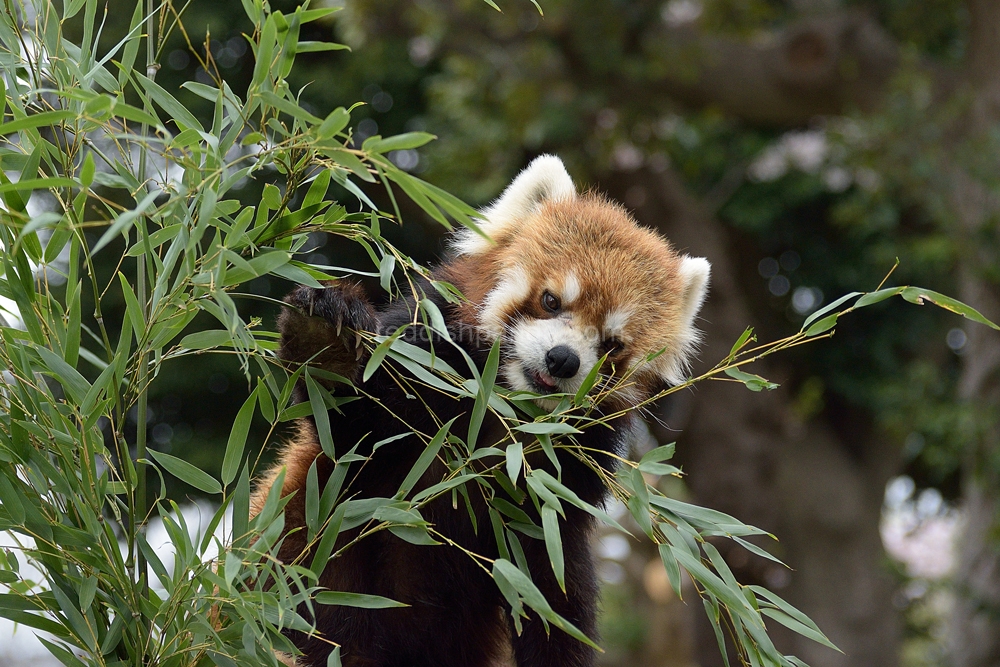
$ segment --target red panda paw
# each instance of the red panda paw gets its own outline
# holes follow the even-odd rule
[[[362,334],[378,331],[378,321],[373,308],[361,286],[353,283],[337,281],[322,289],[299,286],[284,298],[286,305],[279,317],[278,326],[282,337],[278,356],[283,360],[295,363],[308,363],[349,378],[354,375],[363,353]]]

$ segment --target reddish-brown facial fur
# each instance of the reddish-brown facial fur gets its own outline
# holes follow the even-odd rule
[[[444,276],[461,288],[472,304],[464,316],[486,326],[507,325],[522,318],[553,318],[540,303],[545,290],[563,300],[563,310],[575,326],[593,331],[596,337],[612,336],[622,344],[620,353],[609,355],[619,373],[657,351],[689,347],[691,338],[684,317],[686,284],[680,269],[682,259],[664,238],[636,224],[623,209],[594,194],[575,199],[545,203],[525,221],[494,236],[495,245],[480,254],[460,256],[457,261],[445,267]],[[510,290],[512,298],[488,308],[487,296],[512,272],[522,272],[527,288]],[[654,363],[639,368],[634,379],[652,387],[661,382],[662,367]],[[567,277],[576,281],[575,297],[567,302]]]

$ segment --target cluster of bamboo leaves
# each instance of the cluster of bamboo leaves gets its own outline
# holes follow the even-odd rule
[[[561,484],[556,449],[563,449],[598,469],[615,498],[627,506],[642,538],[656,541],[672,587],[680,596],[682,572],[690,574],[725,647],[722,631],[730,632],[741,664],[800,666],[798,659],[780,655],[767,636],[768,618],[826,645],[830,642],[808,618],[765,588],[739,585],[708,537],[732,539],[765,558],[774,558],[746,537],[765,534],[726,515],[672,499],[657,490],[656,479],[681,472],[668,464],[674,445],[656,448],[636,462],[623,460],[617,472],[603,470],[572,436],[602,423],[592,409],[629,382],[590,374],[583,388],[550,411],[496,384],[500,349],[495,345],[484,368],[455,368],[395,335],[365,338],[370,352],[365,379],[381,366],[405,382],[473,401],[471,426],[461,434],[440,421],[437,433],[407,432],[424,442],[424,451],[394,498],[346,498],[345,480],[366,459],[338,442],[336,457],[327,414],[348,399],[330,393],[328,383],[348,381],[308,366],[289,374],[274,358],[277,334],[240,313],[241,285],[264,274],[315,287],[347,270],[312,265],[297,258],[311,233],[322,232],[363,248],[386,291],[415,291],[411,276],[427,272],[382,237],[381,226],[399,221],[393,193],[403,193],[439,224],[475,226],[475,211],[455,197],[395,167],[388,153],[418,147],[434,138],[424,133],[369,138],[359,147],[352,141],[349,109],[338,108],[320,118],[300,106],[286,81],[297,53],[335,49],[340,45],[298,41],[300,27],[335,10],[301,7],[289,15],[270,11],[262,0],[245,0],[256,67],[244,98],[215,74],[215,85],[187,82],[183,87],[214,104],[213,118],[200,120],[154,79],[163,37],[180,24],[173,5],[136,3],[129,32],[104,53],[97,50],[100,27],[97,0],[23,0],[5,5],[0,18],[0,294],[6,309],[0,318],[0,526],[19,546],[0,550],[0,616],[37,631],[48,649],[65,665],[277,665],[274,650],[295,651],[281,630],[310,631],[314,605],[397,606],[397,601],[318,588],[318,574],[329,559],[379,530],[428,548],[459,548],[420,515],[422,506],[446,494],[471,510],[470,493],[487,497],[491,524],[500,556],[467,555],[492,575],[518,625],[528,610],[585,643],[595,643],[553,611],[533,582],[520,545],[527,539],[544,540],[556,579],[565,586],[559,522],[567,506],[578,507],[626,534],[629,530]],[[146,396],[164,366],[180,356],[207,353],[236,355],[252,389],[234,421],[218,479],[175,456],[146,446]],[[251,421],[260,418],[270,424],[268,440],[293,418],[314,415],[324,451],[337,462],[332,477],[322,486],[313,465],[304,491],[309,550],[291,564],[275,558],[285,529],[279,477],[259,514],[250,519],[250,489],[257,462],[246,454]],[[756,391],[774,385],[738,367],[775,351],[830,335],[839,315],[897,294],[912,301],[928,300],[977,320],[983,318],[962,304],[927,290],[901,287],[848,296],[816,314],[789,339],[753,348],[749,329],[720,364],[694,382],[724,374]],[[166,476],[174,476],[213,498],[219,507],[200,534],[163,490]],[[443,314],[423,297],[413,320],[451,343]],[[157,517],[170,537],[172,555],[165,563],[145,539],[144,526]],[[504,441],[480,443],[479,430],[488,412],[509,427]],[[414,486],[435,459],[447,463],[448,474],[437,483],[414,494]],[[95,272],[95,255],[121,252],[113,278],[102,283]],[[127,305],[120,325],[107,326],[101,305],[114,297]],[[82,12],[84,31],[79,44],[64,39],[63,25]],[[394,211],[381,211],[364,192],[369,186],[384,187]],[[215,329],[185,332],[202,311],[217,322]],[[269,178],[259,198],[246,202],[245,182]],[[556,474],[526,465],[532,452],[543,452]],[[292,387],[304,381],[310,400],[293,405]],[[360,528],[358,538],[334,551],[338,534]],[[448,284],[433,284],[451,300],[460,298]],[[40,582],[25,577],[29,564],[42,573]],[[330,201],[332,184],[350,200]],[[537,509],[540,527],[525,510],[528,502]],[[503,489],[520,504],[503,500],[494,490]]]

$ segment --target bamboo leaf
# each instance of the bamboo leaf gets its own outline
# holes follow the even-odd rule
[[[10,121],[6,123],[0,124],[0,136],[27,129],[32,129],[44,126],[51,126],[77,118],[77,112],[70,110],[56,110],[36,113],[23,118]]]
[[[773,390],[780,385],[769,381],[758,375],[747,373],[736,367],[725,369],[726,375],[744,383],[747,388],[757,393],[763,389]]]
[[[156,462],[178,479],[208,494],[217,494],[222,492],[222,488],[218,481],[207,473],[188,462],[168,454],[150,449],[147,450]]]
[[[307,386],[308,398],[321,446],[327,457],[331,460],[336,460],[336,454],[330,424],[328,410],[324,395],[326,393],[313,378],[308,367],[303,375]]]
[[[437,138],[435,135],[424,132],[411,132],[387,138],[375,137],[371,137],[364,142],[362,148],[366,151],[376,153],[386,153],[395,150],[399,150],[414,149],[424,145]]]
[[[138,217],[143,214],[153,203],[156,198],[160,193],[155,191],[148,194],[137,204],[136,208],[125,212],[118,216],[94,246],[92,253],[96,253],[108,244],[119,234],[127,233]]]
[[[493,564],[493,575],[495,580],[499,574],[521,597],[525,603],[550,623],[573,637],[597,650],[602,651],[599,646],[571,623],[555,612],[534,583],[512,563],[499,557]]]
[[[467,443],[470,451],[475,449],[477,439],[489,403],[489,399],[492,394],[499,367],[500,351],[500,338],[497,338],[492,345],[479,380],[479,390],[475,401],[470,419]]]
[[[555,509],[547,504],[542,507],[541,516],[546,548],[557,583],[562,591],[566,593],[564,558],[559,525],[559,516]]]
[[[506,451],[506,468],[507,474],[512,483],[516,485],[522,467],[523,459],[523,446],[521,442],[516,442],[507,446]]]
[[[194,115],[181,103],[164,89],[153,81],[137,71],[135,77],[149,96],[183,129],[193,129],[203,132],[204,128]]]
[[[239,469],[257,401],[259,389],[251,393],[239,410],[232,427],[225,452],[223,462],[221,475],[223,485],[228,486],[235,478]]]
[[[853,308],[857,309],[878,303],[901,293],[906,287],[892,287],[865,294],[854,304]]]
[[[577,434],[582,432],[566,422],[535,422],[534,423],[522,424],[514,427],[514,430],[532,434],[558,435],[565,434]]]
[[[323,591],[316,594],[315,601],[320,604],[346,606],[370,609],[379,609],[403,607],[408,607],[409,605],[381,596],[346,592]]]
[[[814,322],[804,332],[804,336],[814,336],[832,329],[837,323],[839,317],[839,313],[834,313]]]
[[[456,416],[442,426],[437,433],[418,458],[400,486],[397,495],[404,498],[414,487],[435,459],[452,425],[459,418]]]
[[[961,315],[966,318],[1000,331],[1000,326],[985,317],[975,309],[957,300],[937,292],[917,287],[907,287],[901,291],[902,297],[912,303],[922,305],[924,300],[929,301],[942,308]]]

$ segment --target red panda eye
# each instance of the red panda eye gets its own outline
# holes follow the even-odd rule
[[[542,296],[541,303],[546,310],[554,313],[559,311],[561,307],[561,303],[558,297],[547,291],[545,291]]]
[[[615,356],[624,351],[625,346],[623,342],[615,338],[609,338],[602,341],[600,345],[602,352],[610,356]]]

